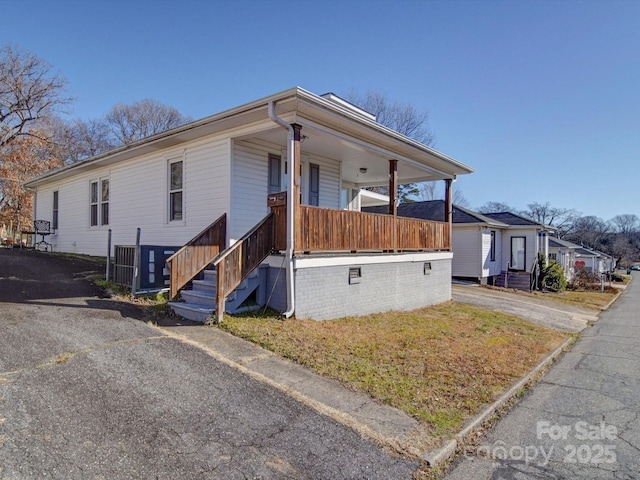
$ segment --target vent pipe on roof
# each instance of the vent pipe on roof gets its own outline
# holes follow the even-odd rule
[[[290,173],[288,177],[287,204],[287,212],[286,216],[287,222],[287,237],[285,254],[286,274],[287,310],[282,314],[287,318],[291,317],[295,310],[295,301],[293,259],[294,218],[294,174]],[[293,163],[294,139],[294,128],[275,114],[275,104],[272,100],[268,104],[268,112],[269,118],[279,125],[288,130],[287,151],[287,161],[291,172]]]

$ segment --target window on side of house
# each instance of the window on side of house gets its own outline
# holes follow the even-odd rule
[[[101,200],[100,204],[101,218],[100,225],[109,225],[109,179],[101,179]]]
[[[319,178],[320,174],[319,170],[319,166],[315,164],[309,164],[309,205],[315,206],[319,206]]]
[[[53,200],[52,205],[53,203],[52,220],[52,229],[57,231],[58,227],[58,216],[59,208],[58,204],[59,200],[59,193],[57,190],[53,192]]]
[[[273,154],[269,154],[268,161],[268,193],[271,194],[276,193],[282,191],[281,184],[281,157]]]
[[[177,160],[169,162],[169,222],[182,221],[184,217],[184,190],[183,186],[184,180],[184,164],[182,160]]]
[[[90,227],[105,226],[109,224],[109,178],[100,178],[90,181]]]
[[[90,226],[98,226],[98,181],[90,181]]]
[[[490,231],[490,259],[491,261],[495,261],[496,257],[496,232],[494,231]]]

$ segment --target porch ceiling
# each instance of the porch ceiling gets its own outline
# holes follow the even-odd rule
[[[391,152],[350,139],[342,135],[334,134],[307,126],[303,126],[302,131],[303,138],[301,149],[303,156],[319,156],[341,161],[342,180],[361,187],[370,186],[388,185],[389,173],[389,159],[398,158],[398,175],[400,183],[411,183],[445,179],[451,176],[433,170],[429,167],[411,164]],[[252,136],[263,141],[285,148],[287,139],[287,131],[279,127]]]

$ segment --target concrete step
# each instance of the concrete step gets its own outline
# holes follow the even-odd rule
[[[205,323],[210,320],[215,310],[205,305],[179,302],[168,302],[168,305],[171,307],[175,314],[179,315],[184,318],[201,323]]]

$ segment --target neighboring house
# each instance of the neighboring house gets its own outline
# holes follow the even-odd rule
[[[40,176],[26,183],[36,196],[34,218],[51,221],[56,234],[49,237],[56,251],[106,256],[108,245],[132,245],[139,227],[142,245],[183,247],[168,259],[171,295],[181,290],[186,303],[174,307],[183,315],[204,321],[216,307],[218,313],[238,307],[239,285],[255,292],[256,302],[300,318],[326,319],[398,309],[407,310],[451,299],[451,218],[445,215],[437,222],[362,213],[348,199],[367,202],[359,192],[365,186],[384,186],[396,193],[398,184],[442,179],[449,199],[454,178],[473,169],[375,122],[375,117],[332,94],[319,96],[297,87],[148,138]],[[149,274],[161,274],[155,266]]]
[[[576,253],[581,247],[578,245],[565,240],[553,237],[549,237],[549,260],[554,261],[561,266],[564,272],[566,280],[570,282],[573,280],[575,272]]]
[[[469,279],[485,284],[495,284],[502,270],[502,239],[509,225],[459,206],[453,204],[452,219],[453,223],[452,242],[453,253],[452,268],[452,278]],[[399,204],[397,212],[399,216],[432,220],[436,220],[444,217],[445,202],[441,200],[432,200]],[[367,212],[384,213],[384,207],[362,208]]]
[[[514,288],[529,289],[531,285],[531,274],[540,251],[548,258],[548,234],[554,231],[553,227],[546,226],[509,212],[491,213],[482,214],[454,205],[453,210],[453,221],[452,244],[453,248],[452,277],[471,279],[484,283]],[[398,215],[405,217],[418,218],[432,221],[444,215],[444,200],[405,203],[398,206]],[[384,207],[374,207],[365,209],[371,212],[382,212]]]
[[[574,263],[575,269],[584,268],[589,271],[596,274],[609,273],[615,271],[616,264],[616,260],[609,255],[599,251],[582,246],[576,249],[576,251]]]

